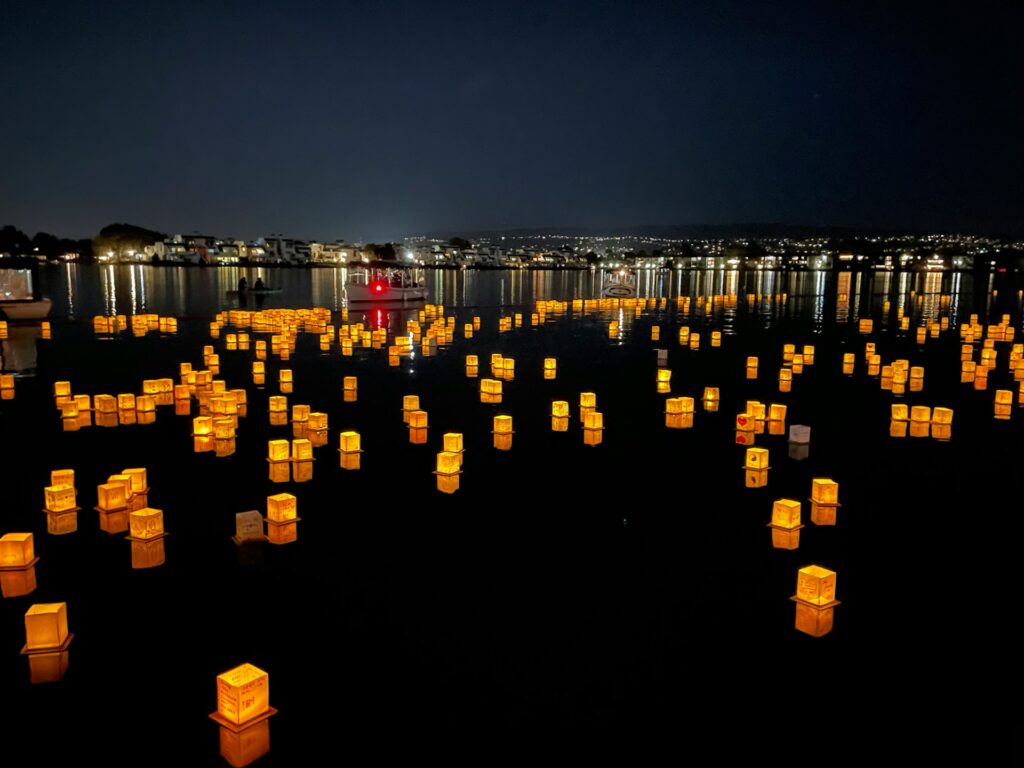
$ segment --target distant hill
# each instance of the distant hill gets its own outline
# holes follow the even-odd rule
[[[591,237],[614,236],[648,237],[657,239],[726,240],[749,238],[806,238],[810,237],[843,238],[862,236],[882,236],[902,234],[924,234],[915,231],[860,228],[841,226],[813,226],[763,222],[758,223],[666,225],[643,225],[616,228],[610,227],[561,227],[523,228],[504,231],[494,230],[487,231],[441,230],[425,233],[421,236],[446,240],[457,235],[471,240],[494,239],[504,236],[528,239],[555,236],[578,236]]]

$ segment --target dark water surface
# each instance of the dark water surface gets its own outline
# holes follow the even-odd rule
[[[298,765],[341,761],[363,750],[413,748],[428,736],[453,744],[499,730],[488,754],[506,751],[510,735],[537,729],[651,727],[698,746],[717,733],[785,732],[809,721],[847,745],[867,733],[906,736],[904,713],[934,706],[949,681],[973,675],[974,622],[994,606],[980,591],[987,536],[962,525],[966,514],[1003,507],[1019,470],[1024,408],[1009,421],[993,420],[994,391],[1011,385],[1006,343],[983,393],[961,383],[959,326],[974,311],[985,324],[1008,312],[1022,342],[1019,284],[964,275],[858,275],[745,273],[642,273],[642,295],[695,297],[688,317],[671,300],[665,310],[570,313],[530,326],[533,301],[592,297],[600,276],[573,272],[439,272],[430,274],[431,298],[456,316],[455,343],[390,369],[383,350],[321,353],[316,335],[301,334],[292,361],[267,360],[267,387],[251,384],[253,352],[229,351],[207,329],[240,275],[236,270],[70,266],[44,270],[44,292],[54,300],[52,341],[21,335],[6,359],[35,359],[35,375],[18,379],[16,399],[0,403],[2,513],[0,531],[35,533],[38,587],[31,595],[0,600],[0,682],[6,738],[34,743],[48,755],[96,756],[111,765],[219,765],[215,675],[247,661],[271,674],[271,750],[261,764]],[[64,431],[51,395],[54,380],[70,380],[75,393],[141,392],[142,379],[177,376],[180,361],[202,368],[202,345],[214,344],[228,388],[245,387],[249,400],[232,457],[192,452],[191,419],[160,406],[155,424]],[[166,562],[151,570],[133,570],[130,543],[97,527],[96,485],[125,467],[148,468],[151,506],[165,510]],[[291,437],[291,426],[269,426],[267,411],[282,366],[295,371],[290,401],[328,413],[330,433],[307,484],[273,484],[267,479],[266,440]],[[926,368],[925,387],[902,402],[955,408],[952,441],[889,438],[890,395],[866,374],[862,349],[870,339],[887,363],[903,357]],[[788,423],[813,427],[808,458],[790,459],[785,436],[758,435],[772,457],[768,488],[745,489],[733,421],[748,399],[788,404]],[[66,600],[73,640],[61,682],[30,686],[22,618],[29,604]],[[798,550],[773,550],[768,523],[774,498],[808,499],[813,476],[837,480],[842,505],[835,527],[813,526],[807,502]],[[838,572],[835,629],[817,640],[794,630],[796,569],[813,562]],[[235,512],[266,508],[266,496],[283,491],[298,496],[298,541],[238,548],[232,542]],[[265,270],[265,281],[284,288],[263,307],[343,306],[341,271]],[[656,348],[667,348],[673,395],[699,396],[706,385],[721,388],[720,412],[697,412],[693,429],[667,430],[655,384]],[[41,509],[50,469],[74,467],[81,507],[76,533],[50,536]],[[180,316],[178,334],[100,338],[91,332],[93,314],[144,312]],[[466,353],[480,355],[482,378],[492,351],[516,358],[516,374],[499,406],[483,405],[463,365]],[[467,448],[460,490],[451,497],[435,491],[434,460],[445,431],[463,431]],[[776,384],[783,343],[815,344],[816,360],[784,395]],[[601,446],[584,447],[575,406],[581,391],[595,391],[606,428]],[[430,421],[428,445],[410,445],[401,416],[401,397],[417,393]],[[339,469],[338,432],[360,431],[365,452],[358,473]],[[509,453],[492,448],[492,416],[512,414],[516,432]],[[568,433],[552,433],[547,412],[554,399],[570,400],[573,417]],[[943,316],[951,321],[941,338],[917,345],[913,327]],[[365,321],[401,331],[408,313],[371,310]],[[682,324],[703,333],[698,352],[677,344]],[[523,327],[499,334],[499,316],[524,311]],[[341,401],[344,375],[359,376],[358,401]],[[738,293],[706,314],[697,295]],[[760,378],[744,379],[746,356],[760,356]],[[546,356],[558,357],[557,380],[540,376]],[[788,301],[747,301],[746,294],[784,292]],[[461,326],[479,314],[483,328],[467,341]],[[844,352],[858,355],[853,377],[840,372]],[[898,332],[898,306],[913,316],[910,333]],[[863,316],[876,321],[870,337],[857,333]],[[621,319],[622,334],[609,340],[608,320]],[[710,347],[711,330],[725,332],[721,348]],[[650,341],[651,324],[661,325],[661,342]]]

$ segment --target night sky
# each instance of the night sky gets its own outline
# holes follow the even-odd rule
[[[56,2],[5,0],[0,7],[0,224],[86,237],[112,221],[127,221],[163,231],[254,237],[271,233],[318,239],[384,240],[424,231],[753,222],[959,230],[1024,230],[1023,3],[850,3],[343,2]]]

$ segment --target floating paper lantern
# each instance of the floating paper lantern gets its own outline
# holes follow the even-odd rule
[[[34,552],[34,539],[32,533],[8,533],[0,537],[0,569],[24,569],[32,566],[37,559]]]
[[[908,406],[905,404],[899,404],[895,403],[891,405],[891,419],[894,421],[908,421],[909,417]]]
[[[839,503],[838,498],[838,491],[839,487],[837,483],[827,478],[813,478],[812,483],[811,500],[816,503],[836,505]]]
[[[435,474],[437,478],[437,489],[441,492],[451,494],[459,489],[459,479],[461,463],[461,456],[455,452],[443,451],[437,454]]]
[[[711,347],[721,347],[722,336],[721,331],[713,331],[711,335]]]
[[[843,373],[848,375],[853,374],[855,362],[855,355],[852,353],[844,353],[843,358]]]
[[[148,489],[147,472],[145,468],[132,468],[123,470],[122,475],[128,477],[130,481],[129,491],[133,494],[147,493]]]
[[[284,493],[267,496],[267,521],[273,523],[288,523],[297,520],[297,498],[292,494]]]
[[[933,424],[946,425],[951,425],[953,418],[954,412],[952,409],[943,407],[935,407],[932,412],[932,418]]]
[[[290,458],[290,445],[288,440],[277,439],[268,441],[268,460],[273,462],[278,461],[288,461]]]
[[[545,358],[543,365],[544,378],[549,380],[556,378],[557,372],[557,362],[556,358]]]
[[[689,347],[691,350],[695,350],[699,349],[700,345],[700,333],[691,333],[689,336]]]
[[[292,408],[292,422],[303,423],[308,422],[310,411],[310,406],[303,404],[295,404]]]
[[[803,361],[804,365],[814,365],[815,349],[814,345],[804,345],[802,351]]]
[[[590,410],[583,417],[584,445],[596,446],[602,442],[602,433],[604,429],[603,420],[603,414],[594,410]]]
[[[127,503],[127,492],[126,485],[118,482],[102,484],[98,486],[98,508],[102,511],[113,511],[125,508]]]
[[[800,502],[789,499],[780,499],[773,502],[771,526],[789,530],[795,529],[801,526],[801,506]]]
[[[783,404],[777,404],[773,403],[769,405],[768,414],[768,420],[775,422],[784,422],[787,415],[787,406]]]
[[[246,663],[217,676],[217,712],[210,716],[225,725],[239,727],[276,713],[269,705],[269,677],[267,673],[251,664]]]
[[[870,334],[873,329],[873,320],[869,319],[860,319],[858,329],[861,334]]]
[[[313,458],[312,444],[309,440],[300,438],[292,441],[291,446],[291,460],[297,462],[302,462],[311,461]],[[269,441],[272,442],[280,442],[278,441]]]
[[[131,538],[142,540],[152,539],[164,536],[163,510],[146,507],[129,513],[129,529]]]
[[[136,400],[134,395],[129,393],[117,394],[117,406],[119,411],[130,410],[136,410]]]
[[[511,416],[505,415],[496,415],[493,420],[493,434],[513,434],[513,420]]]
[[[343,391],[348,392],[356,392],[358,388],[358,384],[357,377],[353,376],[345,376],[343,380]]]
[[[931,408],[927,406],[913,406],[910,410],[910,420],[913,422],[929,422],[931,419]]]
[[[310,431],[320,431],[328,429],[327,420],[327,414],[322,412],[309,412],[307,424]]]
[[[745,468],[750,469],[756,469],[760,470],[769,468],[769,457],[768,450],[763,448],[747,448],[745,456]]]
[[[50,651],[64,648],[72,637],[68,631],[67,606],[64,602],[31,605],[25,615],[26,644],[23,652],[32,653],[39,651]]]
[[[795,598],[810,605],[823,606],[835,602],[836,583],[837,573],[816,565],[810,565],[799,570]]]

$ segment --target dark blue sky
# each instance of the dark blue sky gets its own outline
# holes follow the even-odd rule
[[[127,221],[170,232],[202,231],[248,238],[273,232],[311,238],[392,239],[424,230],[771,221],[946,230],[1024,228],[1023,3],[723,2],[696,3],[508,2],[176,2],[172,4],[4,0],[0,10],[0,224],[86,237],[111,221]]]

